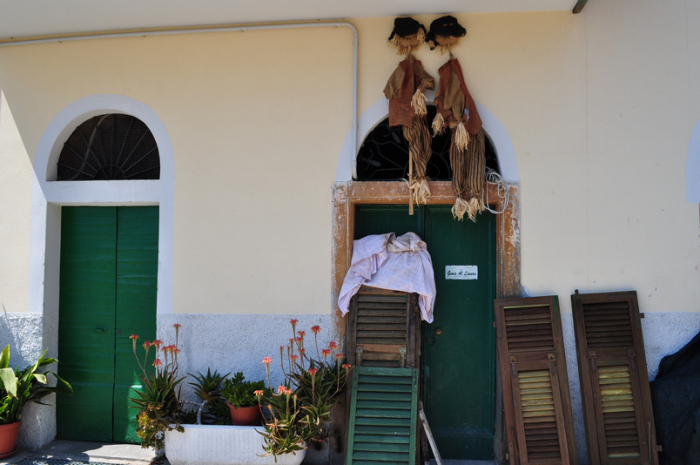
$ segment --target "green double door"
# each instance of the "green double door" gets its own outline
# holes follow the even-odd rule
[[[135,360],[130,334],[140,335],[139,342],[155,339],[158,256],[158,207],[62,207],[59,312],[59,374],[75,388],[73,396],[60,395],[57,399],[57,416],[58,438],[89,441],[139,443],[136,433],[136,410],[129,407],[132,388],[141,389],[140,370]]]
[[[493,460],[495,419],[495,331],[493,327],[493,300],[496,294],[495,221],[491,213],[480,214],[475,222],[453,220],[450,206],[430,206],[418,208],[413,216],[408,215],[406,206],[368,206],[357,206],[355,221],[355,239],[371,234],[394,232],[398,236],[410,231],[418,234],[426,243],[433,263],[437,293],[432,324],[422,323],[422,397],[428,421],[443,459],[468,460]]]

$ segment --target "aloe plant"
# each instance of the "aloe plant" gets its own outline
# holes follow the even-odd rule
[[[55,358],[46,358],[46,352],[33,364],[21,370],[18,366],[16,369],[9,368],[10,350],[9,344],[0,353],[0,424],[4,425],[20,421],[22,412],[26,404],[31,401],[43,405],[47,405],[40,400],[50,394],[60,391],[72,394],[72,386],[52,371],[38,371],[42,367],[59,362]],[[57,386],[48,386],[48,375],[53,375],[57,381]]]

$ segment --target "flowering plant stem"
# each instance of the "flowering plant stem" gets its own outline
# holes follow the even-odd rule
[[[183,378],[177,378],[178,364],[178,355],[180,351],[177,346],[180,325],[175,323],[176,343],[168,346],[163,346],[163,342],[157,339],[153,342],[147,341],[143,344],[144,352],[143,363],[138,355],[136,346],[139,335],[132,334],[133,351],[137,362],[142,372],[140,376],[143,384],[143,391],[133,390],[136,396],[130,398],[139,412],[137,416],[137,434],[141,440],[141,446],[145,448],[150,447],[163,448],[163,432],[175,429],[183,432],[178,420],[180,405],[176,390]],[[151,347],[155,347],[155,359],[152,364],[154,370],[147,369],[150,351]],[[174,422],[175,428],[170,427]]]
[[[328,348],[321,351],[323,359],[319,353],[317,335],[320,331],[319,325],[312,327],[318,360],[309,357],[304,346],[305,331],[296,331],[297,320],[290,320],[294,337],[290,339],[286,351],[288,355],[288,370],[284,368],[284,345],[280,349],[280,353],[285,382],[273,392],[271,384],[269,394],[265,394],[262,390],[256,391],[259,404],[269,414],[264,424],[265,430],[260,432],[264,438],[263,448],[267,455],[273,455],[276,461],[277,455],[297,452],[307,447],[309,440],[323,440],[326,423],[331,420],[331,413],[345,387],[351,369],[351,365],[342,365],[343,354],[339,353],[331,356],[337,348],[336,342],[331,342]],[[269,366],[272,361],[269,356],[262,361],[266,366],[269,385]]]

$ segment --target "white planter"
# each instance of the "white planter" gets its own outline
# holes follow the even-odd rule
[[[272,456],[262,457],[258,456],[265,453],[262,448],[263,438],[255,429],[263,430],[261,426],[199,425],[184,424],[184,433],[173,431],[165,431],[165,448],[166,456],[171,465],[297,465],[301,463],[306,454],[306,450],[299,451],[295,454],[278,455],[276,464]]]

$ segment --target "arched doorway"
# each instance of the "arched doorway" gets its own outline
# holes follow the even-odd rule
[[[492,299],[520,295],[519,191],[512,147],[504,129],[487,110],[479,106],[492,151],[491,167],[502,172],[507,182],[501,185],[488,184],[484,197],[497,214],[483,214],[477,218],[476,224],[456,223],[448,212],[455,199],[448,175],[433,176],[439,180],[430,182],[431,196],[429,203],[412,218],[408,216],[408,190],[404,182],[396,180],[404,177],[403,166],[397,167],[399,174],[372,180],[361,174],[360,162],[376,166],[378,161],[364,154],[350,170],[340,157],[337,182],[334,187],[333,234],[333,257],[334,295],[336,299],[352,257],[352,241],[366,234],[404,231],[410,222],[410,230],[422,229],[429,251],[435,251],[434,268],[438,290],[434,324],[423,327],[423,395],[446,400],[446,405],[432,405],[434,414],[430,424],[444,437],[438,443],[456,445],[451,451],[446,444],[443,458],[462,459],[493,459],[499,464],[504,458],[500,387],[496,371]],[[446,278],[446,265],[477,265],[480,280],[437,283],[442,278]],[[479,373],[470,389],[475,389],[477,402],[473,405],[454,404],[456,398],[470,395],[458,379],[453,386],[449,374],[458,371],[469,377],[470,369]],[[365,138],[382,125],[387,113],[370,109],[367,116],[372,122],[360,120],[360,127],[365,127]],[[466,324],[467,328],[476,322],[479,334],[471,334],[462,322],[452,321],[461,312],[477,319]],[[472,346],[460,346],[460,340],[478,341],[484,350],[478,355],[471,356]],[[337,311],[335,320],[338,333],[345,334],[346,322]],[[391,133],[383,143],[401,143]],[[445,300],[442,309],[438,303],[442,295]],[[444,425],[437,419],[451,417]],[[394,163],[386,159],[381,162],[388,166]],[[351,180],[346,179],[349,172],[355,173]],[[470,302],[479,293],[478,303]],[[441,322],[437,313],[447,317]],[[475,252],[482,252],[484,257],[480,258]],[[377,108],[385,104],[378,101]],[[430,406],[426,405],[430,419]]]
[[[155,338],[157,313],[170,313],[172,271],[173,171],[172,146],[165,127],[152,110],[140,102],[118,95],[96,95],[74,102],[56,116],[42,138],[35,162],[37,182],[34,191],[32,254],[32,274],[45,277],[41,283],[34,283],[30,310],[44,313],[44,338],[49,350],[61,360],[59,371],[76,388],[74,397],[57,399],[57,425],[49,434],[58,438],[115,442],[138,442],[135,432],[134,410],[128,408],[131,389],[139,383],[129,334],[138,332],[143,337]]]

